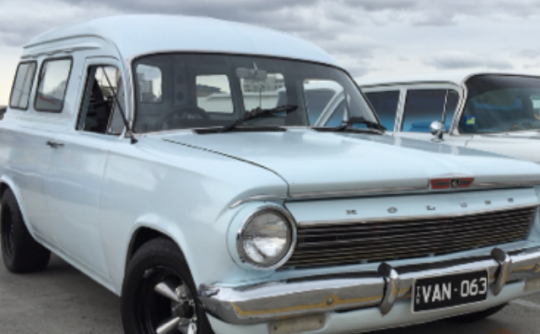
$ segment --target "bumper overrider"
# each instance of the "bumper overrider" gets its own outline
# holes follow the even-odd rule
[[[247,324],[262,323],[284,318],[314,315],[328,312],[377,307],[383,315],[389,313],[397,300],[411,298],[413,283],[417,279],[478,271],[480,269],[487,269],[489,274],[489,286],[493,295],[497,296],[504,288],[505,284],[525,280],[534,282],[524,287],[531,290],[540,288],[536,277],[540,278],[540,248],[528,249],[507,253],[498,248],[494,248],[490,255],[466,258],[449,261],[399,267],[392,267],[386,263],[380,264],[377,271],[371,271],[323,276],[314,276],[260,284],[231,287],[216,285],[200,285],[199,290],[199,298],[207,312],[226,323],[235,324]]]

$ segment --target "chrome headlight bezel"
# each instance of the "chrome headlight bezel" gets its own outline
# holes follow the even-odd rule
[[[280,207],[273,205],[266,205],[258,208],[249,214],[243,221],[238,230],[236,237],[236,248],[238,256],[242,262],[257,270],[274,270],[280,267],[287,262],[292,255],[296,246],[297,238],[297,228],[295,220],[288,211]],[[251,221],[256,217],[267,212],[273,213],[281,216],[288,225],[290,233],[291,241],[287,248],[289,248],[280,260],[273,264],[268,266],[265,266],[251,260],[251,259],[246,253],[243,243],[243,234]]]

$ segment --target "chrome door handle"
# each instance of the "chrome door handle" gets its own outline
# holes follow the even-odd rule
[[[64,145],[65,144],[53,141],[47,141],[47,143],[46,144],[52,148],[54,148],[63,147]]]

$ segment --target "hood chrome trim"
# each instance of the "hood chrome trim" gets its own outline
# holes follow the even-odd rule
[[[325,199],[348,198],[372,196],[391,195],[407,195],[425,193],[434,194],[460,192],[480,190],[500,189],[531,188],[540,185],[540,181],[526,181],[520,182],[511,181],[507,182],[484,182],[472,185],[468,188],[458,189],[446,189],[438,191],[429,191],[429,186],[421,187],[397,188],[370,188],[362,190],[325,192],[310,192],[293,194],[288,196],[270,195],[257,195],[239,199],[229,206],[230,209],[235,208],[245,203],[260,201],[293,201],[312,200]]]

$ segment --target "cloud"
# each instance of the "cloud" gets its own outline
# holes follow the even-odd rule
[[[504,59],[494,58],[488,58],[464,52],[454,51],[450,51],[448,52],[440,53],[425,61],[426,64],[442,70],[468,69],[477,68],[484,68],[502,70],[508,70],[514,67],[510,62]]]

